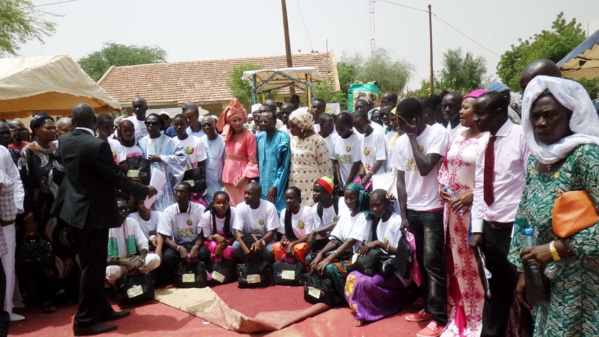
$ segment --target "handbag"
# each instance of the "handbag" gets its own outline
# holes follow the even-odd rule
[[[562,194],[555,200],[552,215],[552,224],[553,232],[560,238],[567,238],[585,229],[597,224],[599,220],[599,214],[594,203],[586,191],[569,191]]]
[[[206,270],[204,262],[200,261],[193,264],[190,264],[185,261],[181,261],[178,266],[177,277],[175,283],[175,287],[180,288],[202,288],[207,287]]]
[[[251,262],[242,263],[237,265],[238,283],[238,288],[254,288],[270,286],[271,284],[269,269],[268,263],[264,261],[249,261]]]
[[[385,254],[381,254],[379,257],[377,265],[377,273],[378,273],[383,276],[386,277],[390,275],[397,270],[396,263],[395,255]]]
[[[216,285],[225,284],[233,282],[237,280],[236,266],[234,261],[227,260],[223,259],[222,261],[218,262],[209,263],[207,266],[207,270],[211,275],[212,279],[208,281],[208,285],[212,287]]]
[[[126,161],[128,168],[127,176],[131,178],[139,178],[144,185],[149,185],[151,176],[150,170],[151,170],[150,162],[146,159],[139,157],[128,157]]]
[[[140,273],[138,274],[132,274],[123,276],[116,281],[116,301],[119,306],[125,306],[139,304],[147,301],[154,300],[155,295],[154,292],[154,283],[152,275],[149,273]]]
[[[411,279],[410,275],[413,264],[413,256],[414,250],[409,244],[406,237],[406,231],[404,231],[399,240],[395,256],[396,268],[396,272],[400,275],[402,279],[407,280]]]
[[[45,266],[52,265],[54,261],[54,256],[52,252],[51,244],[47,240],[43,240],[39,234],[32,237],[26,238],[24,242],[20,245],[18,253],[16,254],[17,262],[22,268],[33,269],[42,268]]]
[[[197,168],[192,168],[185,171],[183,176],[182,181],[193,182],[189,184],[192,185],[191,192],[197,192],[206,190],[207,186],[205,177],[205,173],[203,169],[199,167],[195,167]]]
[[[305,268],[304,264],[296,260],[293,262],[278,261],[273,264],[273,280],[275,285],[300,286],[301,284],[300,282],[305,272]]]
[[[309,303],[315,304],[319,303],[323,303],[331,307],[335,307],[335,299],[333,286],[331,280],[321,275],[315,271],[311,271],[306,280],[304,287],[304,300]]]
[[[356,259],[354,263],[354,269],[365,275],[369,276],[373,276],[377,272],[379,263],[379,258],[382,254],[381,249],[370,249],[364,256],[360,256],[356,253]]]

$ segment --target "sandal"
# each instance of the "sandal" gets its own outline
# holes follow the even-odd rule
[[[56,312],[57,310],[56,306],[54,305],[50,302],[44,302],[43,304],[42,302],[42,307],[41,311],[44,313],[48,314]]]

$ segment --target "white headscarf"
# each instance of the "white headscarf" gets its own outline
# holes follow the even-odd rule
[[[574,81],[555,77],[537,76],[529,83],[523,96],[522,115],[522,125],[525,139],[532,154],[540,162],[547,165],[554,163],[566,157],[576,147],[583,144],[599,144],[599,118],[590,98],[584,87]],[[564,138],[553,144],[547,145],[536,142],[530,120],[530,111],[534,102],[547,89],[565,107],[572,111],[572,114],[569,125],[573,134]]]

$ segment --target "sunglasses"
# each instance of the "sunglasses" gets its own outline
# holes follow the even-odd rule
[[[145,122],[146,127],[147,126],[151,126],[158,125],[161,123],[157,122]]]
[[[122,207],[118,207],[118,211],[120,212],[125,211],[127,211],[131,208],[127,206],[120,206]]]

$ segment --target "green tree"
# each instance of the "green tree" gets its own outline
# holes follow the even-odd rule
[[[485,80],[486,68],[486,62],[484,58],[479,56],[475,58],[472,53],[468,52],[464,55],[461,48],[447,50],[443,55],[443,68],[440,72],[440,88],[446,89],[450,88],[457,91],[466,93],[482,87]]]
[[[43,38],[50,35],[55,32],[56,24],[43,19],[44,15],[49,15],[50,13],[35,8],[30,0],[0,0],[0,56],[11,55],[16,55],[21,45],[30,40],[37,40],[43,43]]]
[[[536,59],[543,58],[549,59],[557,63],[560,60],[585,39],[585,33],[580,24],[574,18],[568,22],[561,11],[553,22],[550,30],[544,30],[530,38],[525,40],[519,39],[517,45],[511,45],[511,49],[506,51],[501,57],[497,67],[497,73],[504,83],[508,85],[512,91],[521,91],[518,83],[520,74],[522,70],[527,64]]]
[[[112,66],[121,66],[156,63],[162,63],[166,62],[167,56],[167,52],[158,46],[148,46],[124,45],[110,42],[106,42],[101,50],[89,54],[77,61],[82,68],[93,80],[98,81],[106,72]]]
[[[253,102],[251,91],[252,86],[250,81],[242,80],[242,76],[244,71],[263,69],[264,66],[247,63],[234,67],[231,71],[227,84],[231,91],[231,95],[239,100],[244,106],[249,113]],[[259,90],[258,101],[262,101],[264,99],[275,99],[278,95],[278,90],[274,90],[260,94],[261,90]]]

